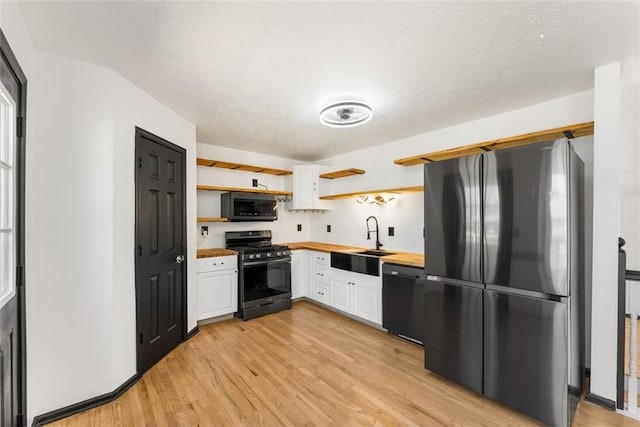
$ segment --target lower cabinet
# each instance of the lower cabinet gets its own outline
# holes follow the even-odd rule
[[[307,296],[312,299],[325,304],[329,304],[330,302],[329,296],[330,292],[329,285],[329,271],[330,255],[329,253],[314,251],[309,251],[311,271],[308,293]]]
[[[198,311],[198,320],[201,320],[233,313],[237,311],[238,296],[238,281],[237,256],[224,256],[199,259],[197,261]]]
[[[335,308],[369,321],[381,325],[382,321],[382,285],[380,277],[357,273],[331,268],[330,279],[330,305]]]
[[[291,252],[291,285],[292,299],[303,297],[309,295],[308,285],[310,281],[309,266],[308,268],[309,260],[309,255],[307,251],[303,250],[295,250]]]

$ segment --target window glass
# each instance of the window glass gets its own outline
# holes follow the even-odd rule
[[[16,139],[15,125],[16,117],[15,104],[4,87],[0,82],[0,309],[15,295],[15,259],[16,247],[14,226],[15,206],[14,176],[15,172],[14,165],[14,158]]]

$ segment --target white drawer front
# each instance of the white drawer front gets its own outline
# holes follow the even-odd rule
[[[318,265],[324,265],[328,266],[330,263],[330,253],[320,252],[313,252],[314,260],[314,262]]]
[[[224,270],[237,269],[237,255],[229,255],[227,256],[213,257],[203,258],[197,259],[197,273],[207,272],[211,272]]]

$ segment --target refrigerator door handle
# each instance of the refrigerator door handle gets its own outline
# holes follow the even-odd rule
[[[484,285],[483,283],[467,281],[458,279],[454,279],[437,276],[427,275],[427,280],[449,284],[462,286],[471,288],[484,289]]]
[[[497,174],[496,160],[494,153],[485,153],[483,156],[483,191],[482,197],[483,215],[483,234],[482,238],[483,252],[483,278],[485,283],[495,281],[500,240],[500,230],[501,224],[500,207],[501,203],[500,190]]]
[[[491,291],[498,292],[506,295],[510,295],[519,296],[552,301],[557,302],[564,302],[567,300],[566,297],[550,294],[539,292],[520,289],[512,287],[506,287],[495,285],[487,284],[486,289]]]

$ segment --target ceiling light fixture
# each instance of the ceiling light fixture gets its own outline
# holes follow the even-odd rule
[[[332,104],[324,108],[320,113],[319,118],[322,124],[332,127],[353,127],[361,125],[369,121],[372,117],[372,108],[365,103],[353,101],[343,101],[341,102]]]

